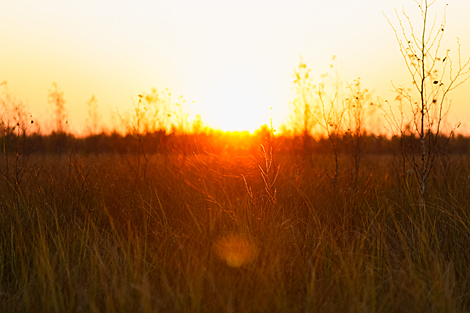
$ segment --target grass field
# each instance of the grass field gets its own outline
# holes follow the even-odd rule
[[[19,185],[3,168],[0,187],[0,311],[6,312],[470,312],[470,158],[455,157],[438,160],[429,184],[425,207],[419,205],[419,190],[412,173],[400,177],[391,156],[365,156],[356,184],[348,159],[341,155],[338,185],[333,188],[329,161],[325,162],[322,156],[297,157],[289,154],[275,154],[272,166],[263,154],[215,155],[201,153],[188,156],[150,156],[144,177],[136,156],[111,154],[103,155],[32,155]]]

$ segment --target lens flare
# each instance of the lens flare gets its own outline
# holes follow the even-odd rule
[[[213,248],[215,252],[228,266],[233,267],[240,267],[250,263],[256,258],[258,254],[258,250],[254,241],[245,235],[237,234],[232,234],[227,236],[223,236],[214,243]]]

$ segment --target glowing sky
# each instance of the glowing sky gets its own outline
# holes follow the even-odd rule
[[[224,129],[253,129],[272,118],[276,126],[286,118],[288,103],[292,98],[292,72],[299,62],[301,54],[316,78],[327,71],[332,55],[338,55],[342,79],[351,81],[360,75],[364,86],[375,90],[375,95],[383,98],[390,97],[391,81],[398,83],[409,80],[392,30],[383,14],[393,17],[393,8],[401,8],[404,3],[408,12],[416,12],[414,3],[410,0],[272,1],[222,1],[208,0],[128,1],[116,0],[44,1],[9,0],[0,2],[0,81],[6,80],[10,91],[27,103],[33,115],[44,120],[53,112],[47,101],[47,94],[54,80],[64,92],[71,128],[78,131],[83,125],[86,117],[86,102],[94,93],[103,116],[109,122],[110,112],[129,110],[138,94],[154,88],[161,89],[169,88],[173,93],[195,102],[190,109],[192,115],[201,114],[204,123]],[[455,49],[455,38],[460,37],[464,56],[470,56],[470,23],[467,16],[470,11],[470,0],[449,0],[445,47]],[[469,98],[470,85],[466,85],[453,94],[454,101],[453,114],[463,122],[470,119],[470,110],[465,103]],[[443,8],[446,2],[437,1],[435,9]]]

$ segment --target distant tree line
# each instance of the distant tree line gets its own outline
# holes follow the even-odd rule
[[[127,154],[134,154],[139,153],[140,145],[144,144],[146,153],[177,154],[209,153],[218,154],[244,153],[255,152],[259,150],[260,145],[265,145],[268,139],[268,129],[266,125],[253,134],[246,132],[233,132],[211,131],[189,134],[183,134],[173,133],[167,134],[160,132],[142,134],[141,142],[135,140],[133,136],[129,134],[122,135],[116,132],[108,134],[104,133],[80,137],[69,134],[58,134],[54,133],[46,135],[36,133],[28,135],[18,135],[12,132],[1,137],[2,154],[46,154],[65,153],[71,150],[77,153],[92,154],[112,153]],[[305,147],[305,138],[301,136],[282,135],[274,137],[276,153],[287,153],[300,155],[323,154],[333,153],[329,139],[325,136],[317,138],[307,136],[308,148]],[[406,140],[408,146],[419,146],[420,142],[418,137],[409,136],[403,139],[396,137],[388,138],[384,136],[370,134],[363,137],[362,154],[384,155],[392,154],[400,147],[400,140]],[[470,137],[458,135],[448,141],[446,151],[453,154],[466,155],[470,154]],[[337,150],[339,154],[351,154],[350,145],[351,137],[347,134],[337,138]],[[442,138],[443,141],[448,139]]]

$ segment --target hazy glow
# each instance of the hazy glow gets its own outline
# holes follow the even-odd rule
[[[233,69],[222,74],[218,81],[214,84],[212,92],[206,101],[206,108],[204,113],[208,124],[220,129],[232,131],[242,131],[244,130],[253,131],[259,128],[260,124],[269,124],[270,116],[270,102],[268,98],[269,90],[265,90],[262,85],[254,80],[250,72],[237,69]]]
[[[252,262],[256,258],[258,252],[255,243],[251,240],[247,236],[239,234],[231,234],[233,235],[224,236],[220,238],[214,243],[213,248],[215,252],[228,266],[233,267],[239,267],[247,264]]]
[[[160,90],[167,88],[194,104],[190,109],[191,117],[200,114],[204,123],[225,130],[252,130],[270,121],[272,116],[275,128],[286,120],[288,103],[292,98],[292,74],[301,54],[312,71],[312,76],[318,77],[327,70],[332,55],[337,55],[342,65],[341,77],[350,81],[360,76],[365,87],[376,91],[376,96],[392,98],[390,81],[406,84],[409,80],[392,31],[382,13],[393,16],[393,8],[401,8],[404,3],[408,11],[413,11],[415,4],[410,0],[309,1],[305,0],[279,1],[242,0],[235,2],[175,0],[149,2],[141,0],[131,2],[96,0],[69,1],[47,0],[43,1],[17,0],[0,3],[0,42],[5,43],[0,50],[0,81],[6,80],[11,91],[28,103],[34,116],[44,120],[53,112],[47,103],[47,92],[54,80],[64,92],[71,128],[79,132],[86,118],[86,101],[95,93],[101,113],[109,125],[111,112],[129,110],[138,94],[156,88]],[[444,46],[455,49],[455,37],[460,36],[464,55],[470,55],[470,36],[467,15],[470,10],[470,0],[453,0],[448,7],[448,29]],[[463,121],[470,120],[470,112],[466,105],[467,95],[462,87],[453,95],[455,116]],[[443,7],[445,3],[439,0],[435,5],[436,9]]]

